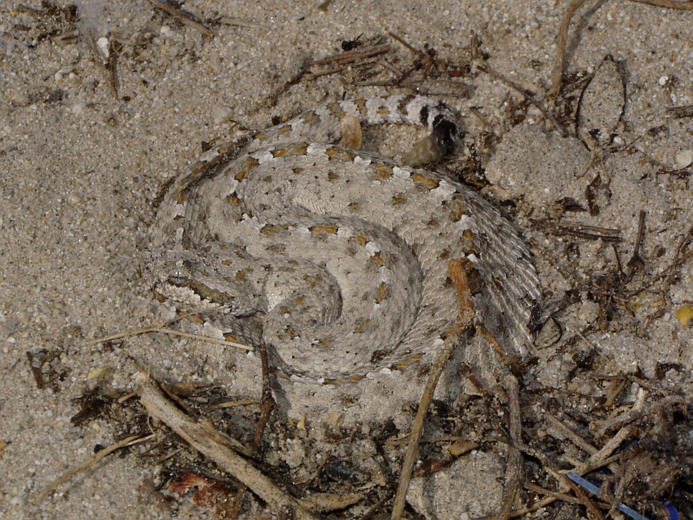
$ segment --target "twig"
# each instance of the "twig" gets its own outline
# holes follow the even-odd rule
[[[344,71],[346,65],[336,65],[328,69],[316,72],[311,72],[305,76],[307,80],[313,80],[319,77],[338,73]],[[374,59],[370,60],[364,60],[357,63],[349,64],[353,68],[351,69],[369,67],[378,63],[379,63],[379,59]]]
[[[637,3],[641,3],[649,5],[658,7],[675,9],[686,10],[693,10],[693,1],[687,1],[687,2],[671,0],[630,0]]]
[[[516,377],[508,372],[504,379],[504,386],[508,395],[509,421],[509,432],[512,443],[509,447],[508,459],[506,466],[506,486],[504,492],[502,507],[497,516],[497,520],[507,520],[510,516],[516,493],[520,486],[520,482],[522,471],[522,456],[520,451],[517,446],[521,443],[521,426],[519,396],[519,385]]]
[[[350,51],[343,52],[310,62],[306,65],[305,69],[314,67],[329,66],[324,70],[312,70],[304,76],[308,80],[312,80],[318,77],[338,73],[344,71],[346,67],[370,67],[381,61],[379,57],[392,49],[388,44],[376,44],[370,46]]]
[[[170,335],[185,337],[227,346],[231,346],[246,351],[254,351],[252,347],[235,342],[176,330],[163,327],[145,327],[147,328],[135,329],[135,330],[99,338],[85,342],[83,346],[89,346],[108,341],[111,341],[143,334],[154,333],[162,333]]]
[[[263,386],[262,387],[262,401],[261,414],[257,424],[251,447],[254,453],[257,454],[264,430],[269,419],[270,415],[276,404],[273,399],[269,376],[270,373],[267,350],[266,346],[264,342],[259,342],[258,349],[260,354]],[[247,486],[241,485],[235,494],[232,511],[230,515],[231,519],[237,518],[240,513],[240,509]]]
[[[433,397],[433,393],[447,361],[458,342],[450,337],[438,354],[431,368],[428,381],[423,394],[414,420],[405,457],[399,479],[397,492],[393,504],[391,520],[399,520],[403,512],[412,471],[417,455],[419,442],[423,428],[425,416]]]
[[[627,274],[627,279],[631,278],[635,272],[639,270],[643,267],[644,263],[640,255],[640,251],[644,234],[644,227],[646,212],[642,209],[639,213],[638,229],[637,230],[636,241],[633,249],[633,253],[630,259],[627,263],[629,270]]]
[[[524,486],[528,490],[548,496],[564,502],[576,504],[580,504],[580,501],[574,497],[570,495],[556,491],[550,490],[539,486],[530,482],[525,482]]]
[[[261,415],[257,425],[255,434],[252,445],[255,450],[259,447],[263,432],[269,419],[270,415],[276,404],[273,398],[270,380],[270,372],[267,349],[265,344],[262,341],[258,346],[261,361],[262,377],[263,384],[262,387],[262,402]]]
[[[571,430],[571,429],[558,419],[549,413],[545,413],[544,416],[551,425],[560,433],[571,440],[574,444],[585,451],[590,454],[596,453],[598,449],[586,441],[580,436]]]
[[[547,99],[555,99],[560,92],[565,58],[565,51],[570,23],[575,12],[584,4],[586,0],[573,0],[569,5],[564,14],[559,28],[557,48],[556,52],[557,56],[551,76],[551,87],[547,94]]]
[[[626,377],[621,377],[613,380],[608,389],[607,390],[607,394],[603,406],[606,409],[610,409],[613,405],[615,401],[625,387],[628,381]]]
[[[262,106],[271,107],[276,106],[278,98],[292,86],[299,83],[308,72],[308,65],[304,64],[300,68],[296,73],[268,96]]]
[[[557,131],[559,131],[563,137],[567,137],[567,132],[558,121],[553,114],[546,110],[542,104],[535,99],[533,94],[520,86],[515,82],[491,68],[488,64],[479,64],[478,66],[479,70],[487,73],[496,79],[511,87],[522,95],[534,106],[540,111],[546,120],[550,121]]]
[[[629,298],[634,296],[647,289],[663,278],[666,278],[666,283],[670,284],[673,281],[675,269],[681,265],[693,255],[693,251],[688,251],[687,249],[688,245],[693,238],[693,225],[683,236],[678,244],[675,256],[671,264],[656,275],[645,284],[627,294],[626,297]]]
[[[611,509],[608,514],[611,519],[616,508],[620,511],[637,520],[647,520],[646,518],[621,502],[614,502]],[[599,487],[578,475],[573,472],[568,472],[567,475],[571,480],[588,490],[593,494],[598,495],[599,493]]]
[[[438,64],[434,58],[435,52],[432,48],[428,52],[424,52],[417,49],[408,43],[401,37],[391,32],[387,32],[388,36],[394,39],[422,60],[423,64],[423,73],[424,77],[428,77],[431,69],[434,68],[438,69]]]
[[[561,236],[572,235],[583,239],[598,240],[600,239],[606,242],[620,242],[622,239],[620,235],[620,230],[595,226],[574,222],[567,222],[557,223],[547,219],[536,220],[531,218],[530,221],[542,231],[557,236]]]
[[[115,59],[114,54],[109,48],[108,53],[108,57],[104,55],[99,48],[93,29],[88,29],[86,32],[86,37],[89,48],[98,66],[103,70],[111,92],[116,99],[118,98],[117,85],[117,78],[115,70]]]
[[[682,106],[670,107],[665,110],[673,116],[671,117],[678,118],[693,117],[693,105],[686,105]]]
[[[147,376],[141,373],[135,378],[141,384],[140,395],[140,400],[152,417],[158,418],[195,449],[212,460],[223,470],[228,472],[245,485],[277,511],[285,508],[292,512],[298,520],[318,520],[315,516],[308,511],[299,500],[286,494],[269,479],[247,461],[229,448],[224,442],[220,442],[221,434],[207,425],[191,419],[170,402]]]
[[[585,493],[580,486],[571,480],[567,477],[563,476],[562,481],[568,485],[575,494],[576,496],[592,515],[599,520],[605,520],[604,516],[598,508],[594,504]]]
[[[160,0],[148,0],[152,5],[162,10],[183,23],[189,25],[211,38],[215,37],[215,33],[200,22],[196,20],[189,14],[184,11],[180,10],[165,2]]]
[[[394,39],[401,44],[411,52],[419,57],[423,59],[425,56],[425,54],[408,43],[401,37],[393,33],[388,31],[386,34],[390,37]]]
[[[456,287],[459,309],[458,323],[448,335],[430,370],[429,377],[425,388],[414,420],[409,438],[409,442],[399,479],[398,487],[393,504],[391,520],[399,520],[403,512],[412,471],[416,458],[420,439],[424,424],[424,420],[438,382],[447,361],[458,342],[465,325],[471,322],[474,316],[474,309],[464,265],[461,260],[455,259],[450,261],[449,268],[449,273]]]
[[[267,25],[260,24],[236,17],[232,16],[228,16],[224,15],[219,17],[215,19],[216,22],[221,23],[228,25],[242,27],[267,30]]]
[[[549,495],[535,502],[530,506],[523,507],[514,511],[510,514],[510,518],[515,518],[522,517],[528,514],[541,509],[553,503],[557,500],[563,500],[572,503],[582,503],[578,498],[574,498],[563,494],[563,493],[546,490],[544,492]],[[547,470],[547,472],[567,487],[566,476],[551,469],[550,463],[544,454],[531,449],[527,446],[522,446],[522,451],[524,451],[529,455],[539,459]],[[583,475],[601,467],[610,464],[620,458],[620,454],[605,459],[595,466],[585,466],[574,472],[575,474]],[[543,489],[526,481],[525,488],[536,490]],[[491,520],[492,516],[486,516],[483,520]],[[478,518],[475,520],[482,520]]]
[[[78,465],[68,470],[55,480],[42,492],[37,496],[37,502],[41,503],[59,486],[68,481],[78,474],[88,471],[94,468],[108,455],[121,448],[147,441],[154,437],[154,434],[145,436],[129,436],[101,450],[88,458]]]
[[[253,399],[238,399],[234,400],[226,401],[214,405],[214,408],[229,408],[243,406],[256,406],[260,404],[260,401]]]
[[[587,462],[588,465],[592,465],[597,464],[611,455],[632,432],[635,426],[631,424],[627,424],[620,429],[598,452],[592,454]],[[638,391],[638,395],[632,409],[629,413],[631,420],[636,417],[637,417],[644,407],[645,399],[647,392],[641,388]]]
[[[30,351],[26,351],[26,354],[32,374],[35,380],[36,385],[38,389],[45,389],[45,384],[43,380],[40,368],[34,365],[33,360],[34,362],[33,355]]]
[[[586,0],[573,0],[567,8],[564,14],[559,28],[557,48],[557,58],[551,76],[551,87],[547,94],[547,98],[551,99],[555,99],[560,92],[565,59],[565,52],[570,22],[576,11],[584,4]],[[631,0],[631,1],[659,7],[686,10],[693,10],[693,1],[657,0]]]

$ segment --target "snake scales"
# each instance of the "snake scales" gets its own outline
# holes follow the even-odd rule
[[[171,183],[164,195],[153,230],[145,268],[156,293],[195,311],[214,311],[230,318],[229,327],[252,343],[263,341],[272,348],[272,362],[285,372],[308,382],[354,380],[437,349],[458,314],[456,291],[447,274],[449,259],[468,258],[479,275],[474,301],[484,323],[509,351],[524,353],[531,340],[528,324],[541,291],[529,253],[517,231],[501,213],[476,192],[435,172],[400,166],[385,157],[338,146],[345,116],[357,118],[363,124],[402,123],[429,127],[435,147],[450,152],[462,135],[452,110],[435,100],[418,96],[394,96],[332,103],[271,128],[232,141],[211,150]]]

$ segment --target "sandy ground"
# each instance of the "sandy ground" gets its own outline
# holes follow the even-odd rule
[[[18,0],[7,0],[0,8],[0,429],[0,518],[168,518],[170,514],[145,485],[157,470],[117,457],[37,507],[30,500],[66,469],[90,454],[94,446],[113,443],[112,430],[99,421],[73,428],[69,418],[79,410],[75,399],[100,381],[112,388],[129,389],[138,366],[151,366],[157,375],[176,380],[244,385],[247,396],[258,396],[257,359],[220,352],[219,347],[156,336],[129,339],[124,346],[84,346],[86,340],[159,322],[172,314],[154,299],[139,278],[139,260],[154,213],[152,202],[163,184],[202,152],[202,143],[233,135],[235,123],[251,128],[266,128],[274,117],[285,119],[326,100],[408,91],[403,89],[353,86],[346,75],[325,76],[290,86],[270,107],[268,97],[293,77],[305,62],[339,52],[341,41],[395,32],[417,48],[433,47],[439,58],[462,68],[469,56],[470,31],[479,35],[490,66],[521,86],[539,94],[549,86],[562,5],[545,1],[511,2],[438,1],[432,4],[392,1],[333,1],[322,11],[316,2],[229,2],[205,0],[187,2],[184,7],[210,23],[216,35],[211,39],[163,14],[144,1],[82,1],[78,23],[20,10]],[[596,189],[600,214],[570,213],[570,220],[621,230],[623,241],[616,246],[624,263],[632,255],[640,210],[648,211],[641,255],[651,278],[672,263],[678,244],[693,220],[692,194],[685,179],[657,171],[677,169],[676,154],[693,148],[693,118],[673,118],[666,108],[693,104],[693,13],[629,2],[601,1],[577,12],[568,41],[566,73],[594,73],[608,54],[620,63],[626,88],[624,113],[613,129],[617,145],[636,141],[629,149],[608,153],[584,176],[591,154],[577,138],[562,139],[533,107],[518,126],[512,120],[523,97],[487,74],[475,73],[458,78],[459,86],[433,81],[421,83],[422,91],[458,94],[445,99],[461,110],[470,137],[487,130],[502,138],[488,162],[489,179],[496,185],[489,193],[501,199],[514,198],[517,220],[532,244],[548,299],[560,297],[571,285],[563,269],[568,242],[576,243],[570,263],[578,276],[615,269],[613,251],[606,243],[556,237],[531,226],[530,220],[550,216],[553,203],[570,196],[586,207],[585,190],[597,171],[610,180],[610,191]],[[619,310],[617,322],[586,337],[605,361],[599,366],[610,373],[641,371],[646,377],[655,378],[657,363],[677,364],[659,377],[661,386],[691,396],[692,334],[673,316],[676,310],[693,299],[691,261],[677,268],[678,278],[662,293],[645,294],[630,312]],[[343,391],[353,405],[340,410],[347,423],[397,417],[396,424],[405,430],[412,414],[401,415],[401,404],[419,399],[405,377],[398,374]],[[287,388],[284,411],[290,419],[306,412],[315,423],[331,410],[330,389]],[[88,33],[122,40],[117,66],[118,98],[113,95],[83,36]],[[574,365],[572,353],[549,350],[543,350],[533,376],[544,384],[560,388]],[[582,299],[560,314],[565,336],[598,321],[598,304]],[[43,351],[59,353],[50,362],[55,379],[38,389],[26,352],[40,360]],[[618,83],[606,73],[594,95],[607,121],[614,108],[607,98]],[[394,63],[411,62],[411,54],[392,40]],[[644,332],[638,328],[646,317],[661,309]],[[198,511],[180,511],[180,518],[196,518]],[[470,106],[482,114],[486,124],[470,113]],[[454,512],[468,511],[462,499]]]

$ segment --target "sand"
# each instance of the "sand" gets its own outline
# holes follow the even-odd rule
[[[91,454],[94,446],[113,443],[113,430],[101,419],[76,428],[69,421],[79,408],[76,399],[99,382],[109,388],[134,389],[133,375],[145,365],[169,380],[224,383],[230,391],[259,396],[258,358],[232,354],[216,346],[152,335],[128,339],[125,344],[84,346],[89,339],[159,323],[173,312],[156,301],[139,277],[139,261],[155,211],[152,203],[165,181],[180,172],[203,151],[203,144],[229,138],[240,126],[260,129],[323,102],[344,98],[412,91],[393,87],[361,87],[351,84],[349,72],[291,84],[270,105],[267,101],[309,61],[339,52],[341,41],[395,33],[420,50],[431,46],[439,59],[460,68],[468,62],[471,31],[480,36],[490,67],[539,96],[550,84],[558,28],[565,6],[556,2],[363,2],[333,1],[322,11],[316,2],[186,2],[185,8],[209,23],[216,36],[210,38],[141,1],[83,1],[78,7],[80,22],[20,10],[20,1],[7,0],[0,9],[0,390],[0,518],[170,518],[169,506],[156,500],[147,483],[156,479],[156,468],[116,456],[42,504],[32,504],[32,498],[69,467]],[[552,236],[530,223],[551,216],[555,201],[570,196],[586,207],[585,189],[599,171],[611,190],[595,189],[600,214],[572,213],[567,217],[586,224],[619,229],[623,240],[616,246],[624,263],[632,256],[640,210],[647,211],[641,254],[645,280],[663,271],[673,260],[679,243],[693,221],[693,205],[687,180],[657,171],[677,169],[676,155],[693,148],[693,119],[672,117],[666,108],[693,104],[693,13],[626,2],[598,2],[578,11],[568,38],[566,72],[580,77],[596,72],[608,54],[621,65],[618,77],[607,69],[590,94],[592,125],[608,126],[622,150],[605,153],[590,170],[591,151],[576,137],[560,137],[532,106],[518,125],[513,119],[524,97],[486,73],[474,72],[450,82],[422,81],[421,91],[456,95],[444,98],[461,111],[470,139],[486,130],[501,138],[484,162],[495,185],[486,191],[498,200],[513,199],[515,217],[531,244],[549,301],[562,296],[576,278],[562,271],[567,243],[576,243],[570,265],[587,286],[591,274],[615,269],[612,247],[604,242]],[[693,333],[675,318],[675,311],[693,299],[691,260],[677,268],[678,277],[663,293],[646,293],[631,312],[620,308],[614,322],[585,338],[606,361],[599,367],[609,373],[641,373],[654,379],[658,363],[678,364],[658,380],[662,387],[692,397]],[[345,394],[354,404],[337,410],[349,425],[394,419],[405,430],[412,416],[401,405],[418,400],[417,387],[406,385],[408,376],[397,373],[345,390],[287,387],[282,413],[291,420],[306,413],[311,424],[319,425]],[[531,376],[546,385],[562,387],[575,364],[572,354],[547,348]],[[584,295],[559,315],[565,338],[598,322],[598,303],[585,299]],[[87,43],[87,33],[117,44],[117,99]],[[26,353],[56,355],[44,366],[45,388],[38,388]],[[614,120],[613,90],[625,79],[625,112]],[[412,63],[412,54],[390,38],[393,64]],[[178,518],[197,518],[200,511],[182,508]],[[649,315],[661,310],[644,332],[638,328]],[[462,494],[458,512],[470,511]],[[472,106],[484,117],[485,124],[471,113]]]

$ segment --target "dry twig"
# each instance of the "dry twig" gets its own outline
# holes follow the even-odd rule
[[[594,240],[600,239],[606,242],[620,242],[622,239],[620,235],[620,230],[616,229],[593,226],[581,223],[564,221],[565,222],[558,223],[548,219],[539,219],[541,220],[529,219],[541,231],[552,234],[556,236],[574,236],[585,239]]]
[[[506,466],[506,483],[501,510],[497,516],[497,520],[507,520],[510,516],[516,494],[520,486],[520,482],[522,475],[522,456],[521,452],[517,446],[521,444],[521,419],[519,399],[519,384],[516,377],[509,373],[505,376],[504,384],[508,397],[509,419],[509,431],[512,443],[509,447],[508,458]]]
[[[685,10],[693,10],[693,1],[687,1],[665,0],[630,0],[637,3],[641,3],[657,7],[676,9]]]
[[[546,120],[550,121],[553,126],[560,132],[563,137],[567,137],[568,133],[562,126],[551,112],[545,109],[543,105],[535,99],[533,94],[513,81],[493,69],[487,64],[478,64],[479,71],[480,70],[487,73],[496,79],[511,87],[522,95],[534,106],[540,111]]]
[[[557,50],[557,58],[551,76],[551,87],[547,94],[547,98],[555,100],[560,92],[565,58],[565,50],[567,42],[569,28],[571,19],[577,10],[584,4],[586,0],[573,0],[567,8],[564,14],[559,28]]]
[[[452,352],[457,345],[462,332],[467,324],[472,322],[474,315],[474,309],[463,261],[456,259],[449,262],[449,273],[457,290],[459,309],[459,317],[457,325],[448,335],[431,368],[428,380],[425,388],[413,423],[408,445],[399,480],[397,492],[394,499],[391,520],[399,520],[403,512],[412,470],[417,456],[419,443],[424,424],[424,420],[438,382],[446,363]]]
[[[98,66],[103,70],[111,92],[116,99],[118,98],[118,84],[116,68],[116,61],[115,54],[112,49],[108,49],[108,55],[104,55],[98,45],[93,29],[88,29],[85,34],[88,46]],[[110,43],[108,47],[112,47]]]
[[[568,6],[563,16],[559,29],[557,49],[557,56],[551,76],[551,87],[547,94],[547,99],[555,99],[560,92],[563,72],[565,63],[565,50],[567,42],[569,26],[572,18],[577,10],[584,4],[586,0],[573,0]],[[630,0],[637,3],[641,3],[657,7],[685,10],[693,10],[693,1],[659,0]]]
[[[152,5],[162,10],[183,23],[189,25],[211,38],[215,36],[214,32],[198,21],[193,18],[192,15],[174,7],[166,2],[159,0],[148,0]]]
[[[91,456],[81,463],[67,471],[55,480],[42,492],[38,495],[37,500],[38,504],[42,502],[61,485],[81,473],[94,469],[104,458],[118,449],[147,441],[153,438],[153,435],[141,436],[133,435],[135,436],[129,436],[103,449]]]
[[[261,360],[262,378],[263,382],[261,415],[256,426],[255,434],[252,443],[251,448],[255,454],[257,453],[262,437],[265,428],[269,419],[270,415],[276,404],[273,398],[271,388],[269,376],[270,371],[269,366],[267,348],[263,342],[258,345]],[[245,485],[241,485],[237,491],[234,500],[231,518],[237,518],[239,513],[243,497],[247,488]]]
[[[678,106],[668,108],[665,110],[675,118],[693,117],[693,105],[686,105],[682,106]]]
[[[164,327],[148,327],[144,328],[138,329],[95,339],[84,343],[84,346],[89,346],[104,342],[130,337],[143,334],[154,333],[160,333],[200,340],[222,345],[235,347],[241,350],[250,351],[254,350],[252,347],[235,342],[176,330]]]
[[[192,419],[172,404],[146,375],[141,374],[136,378],[140,384],[140,400],[152,417],[158,418],[195,449],[212,460],[223,470],[231,474],[277,511],[287,508],[292,511],[298,520],[317,520],[315,516],[307,510],[300,501],[286,494],[262,473],[228,447],[223,436],[208,425]]]

